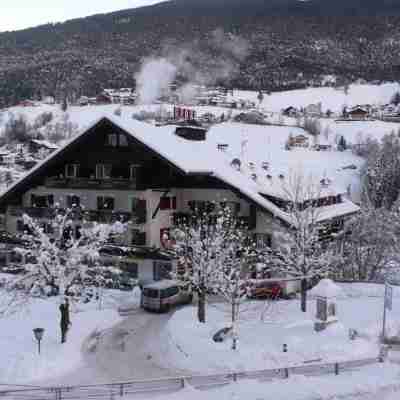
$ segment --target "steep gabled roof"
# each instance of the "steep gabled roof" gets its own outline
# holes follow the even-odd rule
[[[158,127],[143,123],[126,116],[118,116],[106,114],[94,121],[31,170],[26,175],[16,182],[0,195],[0,207],[5,205],[10,198],[27,186],[54,160],[80,138],[88,133],[99,124],[103,122],[109,122],[121,129],[182,172],[188,175],[194,174],[212,176],[221,181],[246,198],[257,205],[266,212],[290,225],[294,224],[291,216],[261,195],[265,189],[261,183],[255,181],[247,174],[232,167],[229,158],[215,147],[206,141],[202,142],[186,140],[174,134],[175,128],[170,126]],[[352,207],[347,204],[345,213],[339,211],[336,216],[348,214],[358,211],[358,207],[349,201]]]

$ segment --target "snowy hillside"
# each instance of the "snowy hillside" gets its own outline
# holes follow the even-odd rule
[[[341,88],[337,89],[329,87],[303,89],[290,91],[274,92],[270,95],[265,96],[261,106],[268,110],[278,112],[290,106],[298,108],[305,107],[313,103],[317,103],[321,102],[323,111],[330,110],[334,112],[340,112],[344,106],[354,106],[358,104],[387,104],[395,92],[400,90],[400,85],[397,83],[386,83],[381,85],[363,84],[354,84],[350,85],[347,93]],[[257,92],[251,91],[235,91],[233,96],[255,101],[258,105]]]

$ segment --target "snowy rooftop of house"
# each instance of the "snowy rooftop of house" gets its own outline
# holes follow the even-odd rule
[[[284,183],[286,178],[279,177],[280,173],[273,173],[273,179],[268,179],[260,164],[254,170],[243,163],[240,171],[231,165],[232,159],[228,153],[219,151],[213,141],[190,141],[175,135],[175,126],[156,127],[133,119],[127,114],[116,116],[111,113],[103,114],[103,115],[90,124],[60,148],[36,166],[24,177],[15,183],[2,193],[2,196],[17,186],[20,182],[43,166],[50,158],[54,157],[67,146],[105,118],[132,136],[154,150],[177,167],[187,174],[203,174],[213,176],[237,190],[274,216],[289,224],[293,224],[292,216],[261,195],[265,194],[280,197],[285,194]],[[320,208],[320,220],[357,212],[359,208],[349,200],[344,203]],[[332,184],[328,187],[322,187],[318,193],[319,197],[339,194]]]
[[[46,140],[44,140],[32,139],[31,141],[36,144],[47,148],[49,149],[53,149],[55,150],[59,148],[57,145]]]

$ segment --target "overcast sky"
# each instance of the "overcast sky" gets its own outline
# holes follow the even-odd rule
[[[0,0],[0,31],[23,29],[28,27],[35,26],[51,22],[58,22],[67,20],[73,18],[82,17],[94,14],[108,12],[147,5],[153,4],[161,1],[159,0]]]

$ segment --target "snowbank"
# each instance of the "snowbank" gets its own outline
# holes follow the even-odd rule
[[[329,279],[322,279],[319,283],[308,292],[310,298],[320,297],[337,298],[342,298],[346,297],[346,295],[342,288],[335,283]]]

